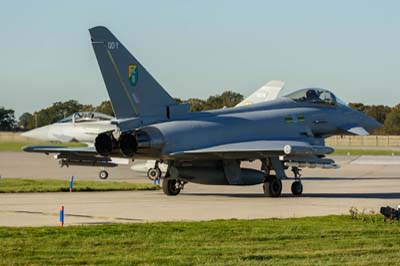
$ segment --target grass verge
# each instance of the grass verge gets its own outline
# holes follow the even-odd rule
[[[69,180],[39,179],[31,179],[9,178],[0,179],[0,193],[9,193],[32,192],[62,192],[69,191]],[[73,192],[84,191],[121,191],[144,190],[155,190],[159,189],[158,186],[152,184],[138,183],[119,182],[105,181],[95,181],[79,180],[75,180],[73,184]]]
[[[389,156],[393,155],[398,156],[400,155],[400,151],[388,150],[373,150],[355,149],[335,149],[335,153],[334,151],[333,155],[369,155],[380,156],[384,155]]]
[[[1,142],[0,145],[0,151],[22,151],[23,146],[32,146],[36,145],[49,146],[58,146],[77,147],[83,147],[87,146],[85,144],[77,143],[64,143],[66,144],[47,142],[15,142],[9,141],[11,142]]]
[[[25,228],[0,228],[0,240],[2,248],[0,250],[0,265],[92,265],[96,264],[105,265],[236,265],[397,265],[399,261],[400,227],[398,223],[384,223],[382,219],[366,220],[355,219],[350,216],[329,216],[321,217],[290,219],[244,220],[214,221],[206,222],[180,222],[86,226]]]

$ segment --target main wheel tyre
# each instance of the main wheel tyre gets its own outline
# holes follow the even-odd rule
[[[278,197],[281,195],[282,189],[282,184],[281,180],[276,178],[272,178],[267,182],[265,182],[263,186],[264,194],[267,196],[274,197]]]
[[[175,179],[167,179],[169,178],[165,179],[164,178],[162,186],[164,194],[168,195],[172,195],[174,196],[179,194],[181,190],[181,188],[179,182]]]
[[[161,177],[161,170],[157,168],[150,168],[147,173],[147,176],[149,180],[154,181],[156,179]]]
[[[291,186],[291,190],[293,195],[297,196],[301,195],[303,191],[303,187],[301,182],[299,181],[294,181]]]
[[[107,179],[108,177],[108,172],[105,170],[101,170],[99,173],[99,178],[103,180]]]

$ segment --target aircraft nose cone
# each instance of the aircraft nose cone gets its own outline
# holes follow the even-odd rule
[[[367,117],[367,119],[365,119],[365,125],[364,127],[368,130],[366,131],[371,132],[381,127],[383,125],[376,120],[370,117]]]
[[[37,128],[23,133],[20,135],[22,136],[34,139],[41,140],[48,140],[49,129],[48,126],[44,126],[44,127]]]

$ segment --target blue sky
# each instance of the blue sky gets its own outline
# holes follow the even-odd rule
[[[18,116],[26,111],[31,112],[49,106],[54,102],[75,99],[87,104],[97,104],[108,97],[90,42],[88,28],[100,25],[108,27],[172,95],[181,98],[197,97],[202,98],[220,93],[228,89],[247,95],[271,79],[280,79],[286,82],[285,92],[289,92],[299,87],[318,86],[330,89],[345,101],[394,105],[400,103],[400,1],[313,1],[309,0],[299,1],[221,1],[217,0],[187,1],[17,1],[2,2],[0,13],[0,106],[15,109]]]

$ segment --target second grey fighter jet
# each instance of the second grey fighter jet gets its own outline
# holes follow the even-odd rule
[[[330,91],[318,88],[306,88],[276,99],[251,105],[210,111],[190,113],[188,104],[178,104],[109,30],[104,27],[96,27],[89,30],[95,54],[116,115],[119,119],[118,124],[120,133],[117,138],[111,131],[97,135],[95,148],[66,148],[31,146],[24,149],[31,152],[58,153],[73,159],[86,158],[105,158],[119,156],[135,159],[139,158],[152,159],[166,163],[168,168],[163,179],[163,192],[168,195],[178,195],[187,182],[214,185],[246,185],[263,184],[264,194],[274,197],[281,196],[282,180],[288,178],[284,170],[291,169],[295,174],[295,180],[290,188],[294,195],[302,195],[303,188],[299,173],[301,167],[337,168],[335,162],[325,156],[335,150],[324,145],[324,139],[335,134],[367,134],[381,125],[375,120],[346,106]],[[241,167],[241,162],[260,160],[263,166],[258,170]]]

